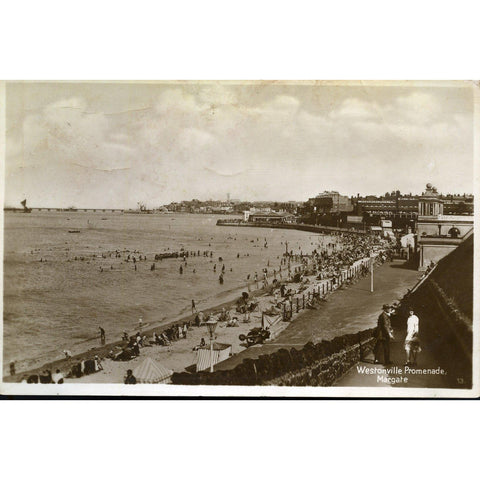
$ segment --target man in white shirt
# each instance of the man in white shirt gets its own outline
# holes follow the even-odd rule
[[[414,313],[413,309],[410,308],[409,312],[409,316],[407,320],[407,334],[405,340],[406,362],[407,365],[416,364],[416,356],[419,349],[419,342],[418,338],[419,326],[419,318]]]

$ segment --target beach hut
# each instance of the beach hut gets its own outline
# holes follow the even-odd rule
[[[167,369],[153,360],[151,358],[147,357],[142,364],[135,369],[133,373],[138,383],[146,383],[150,384],[161,383],[167,383],[173,373],[172,370]]]
[[[378,226],[370,226],[370,232],[376,236],[381,236],[382,234],[382,227]]]
[[[228,359],[232,352],[232,345],[215,342],[213,342],[213,365],[214,365]],[[197,355],[196,372],[206,370],[210,368],[211,360],[211,353],[210,346],[208,345],[204,347],[200,347],[197,351]]]

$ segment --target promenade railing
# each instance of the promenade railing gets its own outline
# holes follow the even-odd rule
[[[294,314],[306,309],[316,309],[312,302],[319,302],[323,301],[326,295],[342,287],[343,285],[369,273],[371,262],[375,262],[378,259],[379,251],[373,257],[369,257],[358,260],[353,265],[343,269],[336,275],[321,279],[319,283],[311,288],[307,288],[301,292],[293,293],[284,297],[277,303],[281,305],[278,315],[283,321],[290,321]],[[301,273],[303,267],[295,267],[293,274]],[[262,326],[266,324],[264,320],[264,312],[262,312]],[[269,324],[273,325],[276,321]]]

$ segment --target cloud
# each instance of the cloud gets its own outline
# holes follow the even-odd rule
[[[430,94],[422,92],[414,92],[407,95],[401,96],[396,99],[392,107],[393,111],[392,114],[398,114],[392,118],[396,118],[412,122],[418,125],[422,125],[434,123],[438,120],[441,112],[441,106],[436,98]]]
[[[347,98],[342,103],[338,109],[332,111],[330,117],[336,120],[379,120],[382,116],[378,114],[381,113],[379,107],[375,102],[368,101],[356,98]]]
[[[23,166],[51,163],[61,164],[70,163],[98,169],[124,168],[129,165],[128,154],[131,149],[123,143],[115,143],[115,137],[110,138],[110,126],[108,118],[102,113],[86,114],[86,101],[78,97],[60,100],[48,105],[39,113],[27,114],[23,122],[21,135],[23,148],[22,157]]]
[[[100,106],[99,97],[79,89],[76,95],[56,98],[30,113],[27,105],[19,115],[22,121],[7,134],[7,169],[12,187],[7,183],[7,197],[11,199],[22,182],[35,192],[35,178],[42,183],[59,171],[56,194],[68,204],[78,204],[103,198],[112,206],[135,206],[139,196],[161,203],[186,198],[224,197],[227,191],[239,198],[305,199],[321,190],[334,188],[349,193],[391,188],[388,184],[395,181],[404,189],[413,190],[412,175],[424,184],[428,180],[437,182],[453,162],[459,167],[455,180],[459,184],[471,167],[473,130],[471,112],[447,109],[447,99],[437,94],[437,90],[402,90],[382,97],[346,88],[338,101],[320,102],[322,91],[318,86],[314,96],[305,96],[305,88],[289,88],[216,84],[160,86],[143,94],[137,87],[135,100],[113,98],[107,114]],[[131,105],[144,105],[142,109],[132,109]],[[101,192],[104,187],[109,188],[107,197]],[[93,190],[92,200],[84,194]],[[102,105],[107,104],[108,97],[102,97]]]

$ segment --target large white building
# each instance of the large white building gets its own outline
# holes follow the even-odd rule
[[[419,270],[424,270],[429,266],[432,261],[436,263],[456,248],[461,243],[473,233],[474,223],[474,219],[473,215],[443,215],[443,200],[439,198],[438,190],[430,184],[427,184],[425,192],[419,200],[419,212],[416,226],[418,250],[419,250]]]

